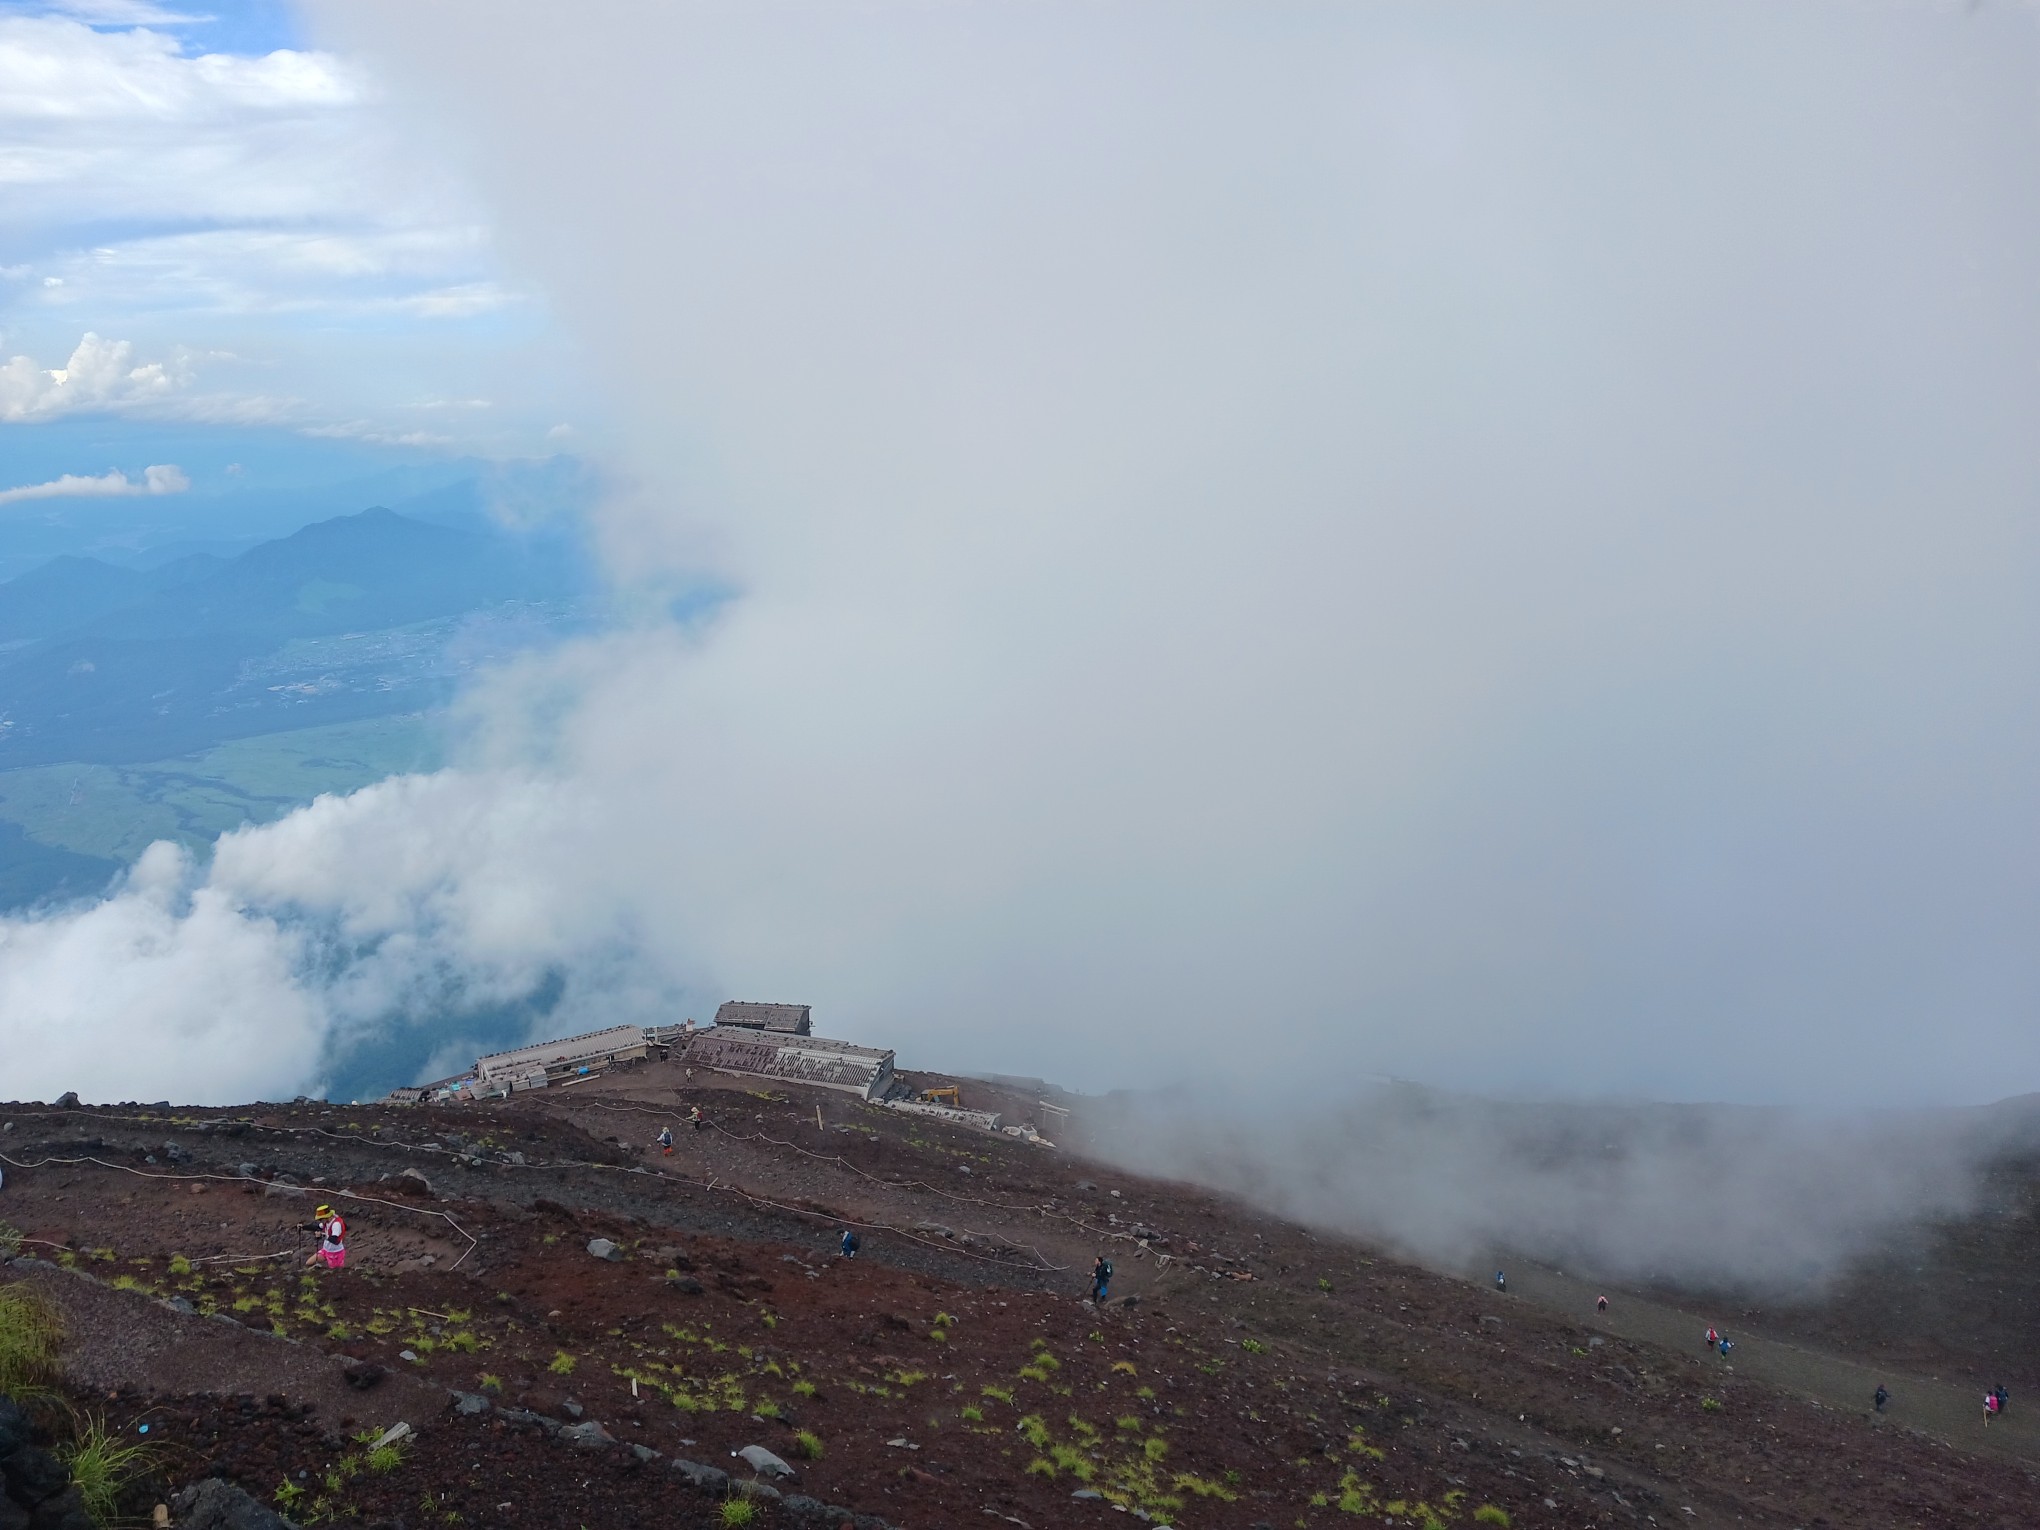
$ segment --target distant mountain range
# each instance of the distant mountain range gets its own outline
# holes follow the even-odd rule
[[[117,764],[165,758],[233,737],[436,705],[477,650],[447,659],[456,634],[478,623],[516,644],[571,617],[571,604],[590,587],[576,544],[560,534],[531,537],[420,520],[377,508],[316,523],[227,559],[199,552],[147,569],[124,568],[90,557],[64,556],[0,585],[0,768],[65,761]]]

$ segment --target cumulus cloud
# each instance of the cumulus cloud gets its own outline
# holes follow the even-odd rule
[[[64,366],[46,369],[27,355],[13,355],[0,368],[0,421],[19,422],[43,420],[80,411],[124,412],[162,407],[189,385],[192,377],[183,365],[158,361],[137,363],[132,341],[109,341],[89,332],[84,335]]]
[[[661,955],[642,944],[631,917],[578,854],[577,799],[527,775],[450,773],[393,779],[345,798],[326,798],[274,825],[247,828],[222,837],[208,866],[168,842],[154,845],[109,897],[59,910],[0,919],[0,1051],[9,1058],[8,1091],[50,1097],[70,1087],[104,1098],[165,1096],[217,1103],[317,1089],[343,1054],[413,1029],[445,1034],[450,1019],[551,988],[551,1023],[582,1030],[636,1013],[651,1017],[672,1001]]]
[[[122,470],[112,469],[98,477],[70,474],[39,484],[0,489],[0,504],[29,500],[52,498],[175,494],[189,490],[189,477],[176,465],[152,465],[145,468],[141,480],[130,478]]]

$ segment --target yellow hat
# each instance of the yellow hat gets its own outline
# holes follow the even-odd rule
[[[329,1205],[322,1205],[317,1208],[316,1214],[322,1217],[330,1216],[333,1212],[333,1208]]]

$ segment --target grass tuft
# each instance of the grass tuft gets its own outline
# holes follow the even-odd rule
[[[801,1430],[794,1436],[794,1450],[807,1460],[820,1460],[824,1454],[824,1443],[818,1435],[809,1430]]]
[[[62,1336],[62,1325],[50,1304],[32,1287],[19,1283],[0,1288],[0,1392],[20,1397],[42,1393],[54,1379]]]
[[[150,1449],[146,1445],[129,1442],[111,1432],[101,1419],[90,1418],[78,1430],[74,1441],[59,1452],[83,1498],[87,1512],[96,1523],[103,1525],[114,1522],[120,1497],[128,1485],[146,1472]]]

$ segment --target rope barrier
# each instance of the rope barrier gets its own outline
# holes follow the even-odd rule
[[[996,1265],[1006,1261],[921,1237],[892,1223],[862,1221],[837,1214],[790,1206],[726,1185],[719,1186],[637,1165],[614,1165],[576,1160],[536,1160],[518,1164],[495,1162],[496,1168],[541,1170],[598,1170],[643,1175],[705,1191],[723,1190],[755,1205],[848,1227],[889,1232],[920,1246]],[[791,1150],[819,1162],[831,1163],[887,1188],[917,1188],[948,1201],[1010,1212],[1029,1212],[1071,1224],[1094,1238],[1139,1243],[1131,1234],[1092,1225],[1066,1213],[1038,1205],[1005,1203],[956,1194],[923,1181],[884,1180],[839,1155],[821,1154],[761,1133],[735,1133],[709,1120],[710,1128],[736,1141],[755,1140]],[[251,1130],[288,1135],[313,1135],[383,1150],[473,1157],[438,1142],[390,1141],[313,1126],[274,1126],[243,1120]],[[42,1160],[32,1166],[0,1155],[0,1161],[30,1168],[49,1163],[93,1163],[150,1178],[218,1180],[233,1183],[269,1183],[244,1176],[155,1174],[91,1157]],[[443,1218],[470,1244],[448,1270],[458,1268],[479,1242],[449,1215],[353,1192],[333,1190],[329,1194]],[[965,1228],[965,1233],[1029,1252],[1043,1271],[1064,1273],[1075,1266],[1055,1263],[1037,1247],[991,1232]],[[77,1108],[77,1112],[93,1119],[177,1126],[168,1118]],[[598,1101],[598,1109],[657,1116],[684,1123],[677,1113],[620,1101]],[[16,1112],[24,1116],[69,1116],[71,1111],[31,1110]]]
[[[0,1153],[0,1162],[21,1169],[41,1168],[52,1164],[75,1165],[88,1163],[149,1179],[183,1181],[199,1180],[246,1185],[261,1185],[267,1190],[271,1182],[247,1176],[200,1173],[171,1173],[139,1169],[87,1155],[72,1158],[50,1157],[32,1162],[21,1161]],[[468,1246],[448,1268],[449,1272],[459,1267],[480,1242],[448,1213],[428,1208],[413,1207],[402,1202],[333,1187],[318,1187],[319,1195],[387,1206],[421,1216],[436,1217],[444,1221],[467,1242]],[[306,1187],[292,1187],[308,1194],[312,1192]]]

